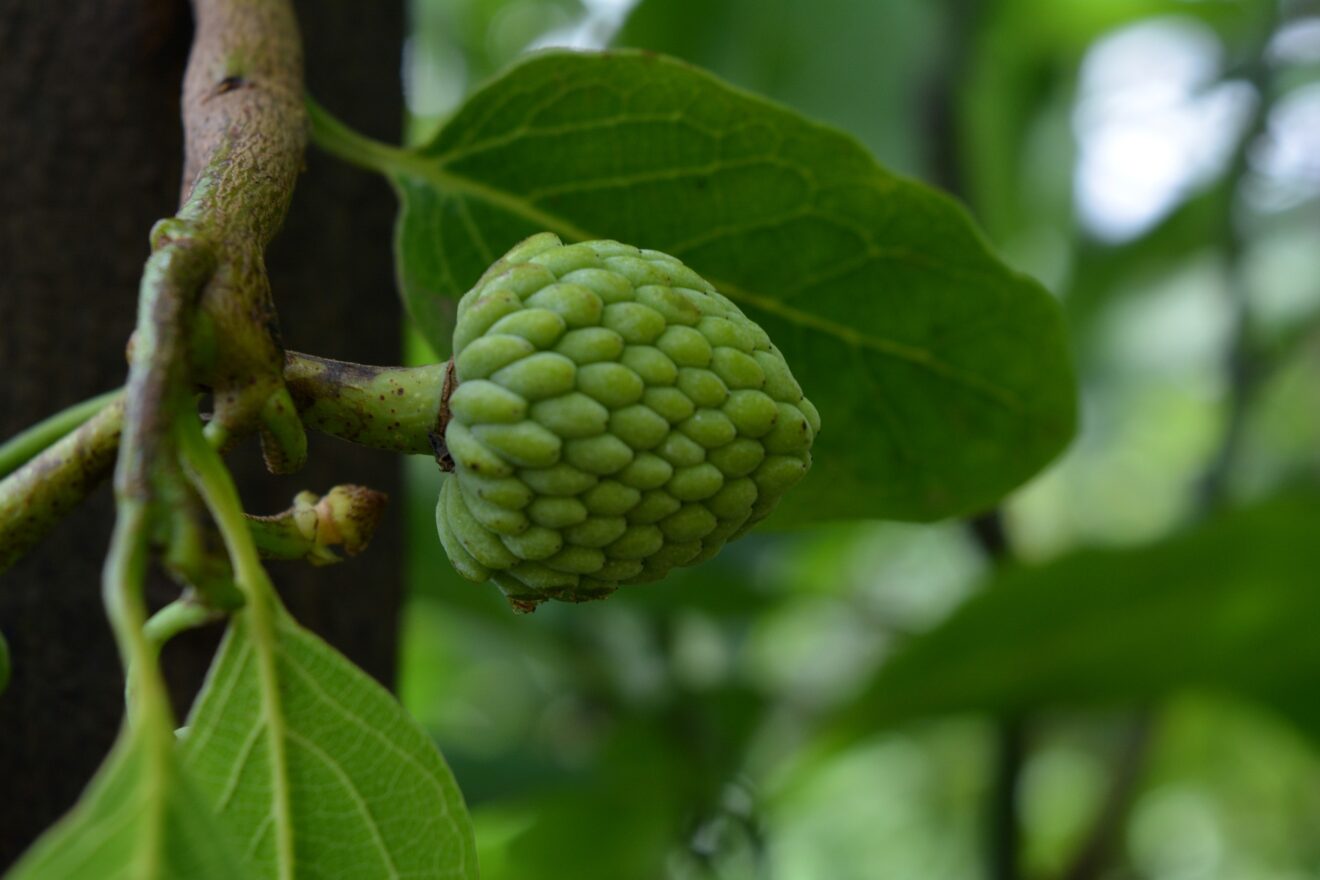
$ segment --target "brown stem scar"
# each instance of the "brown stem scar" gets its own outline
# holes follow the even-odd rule
[[[243,87],[247,84],[243,76],[239,75],[229,75],[220,80],[212,94],[214,96],[222,95],[237,89]]]
[[[442,472],[452,472],[455,468],[455,463],[447,448],[444,438],[445,430],[449,421],[449,399],[458,384],[454,360],[452,356],[446,364],[444,385],[442,390],[435,429],[427,435]]]

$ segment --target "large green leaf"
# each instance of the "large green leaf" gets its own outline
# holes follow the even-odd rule
[[[171,743],[156,751],[150,748],[141,731],[125,730],[111,755],[73,812],[45,834],[8,876],[8,880],[238,880],[253,876],[240,862],[228,838],[179,767]]]
[[[776,342],[824,419],[811,476],[786,499],[779,522],[851,517],[931,519],[985,507],[1036,472],[1062,448],[1074,429],[1074,387],[1059,308],[1046,291],[992,257],[963,210],[941,194],[883,170],[851,137],[729,86],[672,58],[633,52],[590,54],[555,52],[532,57],[473,95],[430,144],[416,151],[348,144],[343,131],[319,119],[315,132],[322,145],[377,168],[393,178],[402,200],[397,239],[400,281],[411,312],[437,351],[447,352],[451,304],[503,250],[529,234],[550,229],[568,240],[611,238],[674,254],[699,271],[764,327]]]
[[[847,712],[843,723],[847,738],[917,716],[969,711],[1011,713],[1038,707],[1139,703],[1187,686],[1217,687],[1261,697],[1293,713],[1297,706],[1290,693],[1311,704],[1320,681],[1320,641],[1315,635],[1320,615],[1320,541],[1316,540],[1320,498],[1288,498],[1224,514],[1167,540],[1141,548],[1084,551],[1044,566],[1006,571],[938,628],[912,641],[882,668]]]
[[[456,782],[431,740],[385,690],[276,607],[269,637],[243,612],[235,616],[192,717],[182,745],[185,765],[212,807],[264,878],[298,877],[343,880],[396,877],[476,878],[478,874],[472,826]]]

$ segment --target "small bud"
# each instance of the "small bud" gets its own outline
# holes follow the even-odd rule
[[[368,546],[388,500],[387,494],[357,485],[339,485],[322,497],[308,491],[300,492],[289,509],[273,516],[248,516],[248,522],[262,557],[276,559],[303,559],[317,565],[331,564],[341,561],[333,548],[340,548],[348,556],[356,555]]]
[[[341,485],[335,487],[315,505],[318,521],[317,543],[326,546],[339,546],[348,556],[354,556],[366,549],[378,525],[388,500],[387,494],[366,487],[354,485]]]

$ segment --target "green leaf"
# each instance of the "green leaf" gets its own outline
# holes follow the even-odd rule
[[[172,743],[166,743],[155,755],[143,733],[127,729],[74,811],[46,833],[8,876],[8,880],[110,880],[238,880],[253,876],[241,863],[229,839],[178,766]]]
[[[467,811],[451,772],[430,739],[385,690],[310,632],[305,631],[280,608],[275,608],[268,638],[246,610],[235,616],[193,714],[183,744],[184,763],[205,797],[265,878],[311,877],[343,879],[392,877],[477,878],[475,843]]]
[[[846,739],[917,716],[972,711],[1011,713],[1042,707],[1140,703],[1188,686],[1219,687],[1280,703],[1290,694],[1312,694],[1320,669],[1320,641],[1315,636],[1315,621],[1320,618],[1320,543],[1316,539],[1320,497],[1287,498],[1224,514],[1162,542],[1137,549],[1086,550],[1044,566],[1006,571],[940,626],[910,643],[881,669],[841,719]]]
[[[868,516],[926,520],[986,507],[1040,469],[1062,448],[1074,430],[1074,389],[1060,311],[1048,293],[992,256],[963,210],[945,196],[883,170],[851,137],[744,92],[671,58],[633,52],[590,54],[554,52],[532,57],[476,93],[427,146],[413,152],[369,144],[313,112],[315,134],[324,147],[389,174],[403,201],[396,239],[400,282],[410,311],[437,352],[447,352],[452,304],[507,247],[533,233],[549,229],[567,240],[610,238],[673,254],[702,274],[766,329],[823,415],[812,474],[785,499],[778,522]]]

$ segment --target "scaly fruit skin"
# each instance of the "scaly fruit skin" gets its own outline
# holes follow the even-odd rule
[[[455,472],[444,480],[437,508],[439,537],[458,572],[476,582],[493,579],[521,611],[548,599],[579,601],[607,596],[620,585],[661,579],[673,566],[700,563],[771,512],[787,489],[805,476],[820,418],[765,332],[708,283],[673,257],[607,240],[567,245],[547,232],[516,245],[460,300],[453,344],[456,385],[451,389],[444,438]]]

